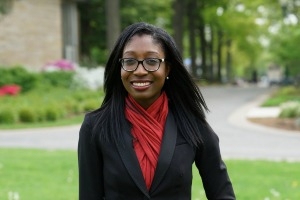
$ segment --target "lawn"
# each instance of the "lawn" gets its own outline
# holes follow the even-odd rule
[[[75,151],[59,151],[37,150],[11,149],[0,149],[0,199],[3,200],[74,200],[78,199],[77,195],[78,191],[77,187],[78,183],[77,178],[77,159]]]
[[[18,200],[14,196],[19,198],[19,200],[73,200],[78,199],[77,158],[76,151],[57,151],[24,149],[14,149],[0,148],[0,200]],[[238,200],[296,200],[300,199],[300,162],[291,163],[287,162],[255,161],[237,160],[225,160]],[[193,200],[206,199],[202,187],[201,180],[198,175],[197,171],[194,167],[193,196]]]

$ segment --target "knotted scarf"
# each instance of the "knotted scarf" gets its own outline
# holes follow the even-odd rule
[[[153,179],[159,155],[164,128],[165,123],[168,112],[168,103],[167,96],[164,91],[161,95],[149,108],[145,109],[141,106],[129,95],[126,99],[125,114],[127,119],[131,122],[132,126],[131,132],[134,138],[133,143],[134,149],[136,153],[144,178],[146,185],[149,191]]]

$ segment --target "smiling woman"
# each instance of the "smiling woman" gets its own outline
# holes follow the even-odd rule
[[[169,72],[169,68],[165,62],[161,63],[164,59],[165,55],[161,45],[154,43],[152,36],[148,35],[137,35],[132,37],[123,50],[123,54],[121,74],[122,82],[126,90],[140,105],[146,109],[161,95],[161,90],[164,84]]]
[[[122,32],[106,64],[104,84],[105,96],[100,108],[86,115],[80,130],[78,148],[79,170],[79,200],[85,200],[108,199],[112,200],[127,199],[143,200],[147,199],[158,200],[191,200],[192,170],[194,162],[198,170],[208,199],[224,199],[231,200],[235,199],[233,188],[227,172],[226,166],[221,157],[218,138],[205,119],[205,112],[208,108],[197,85],[195,84],[184,66],[182,58],[171,36],[162,29],[146,23],[141,22],[130,25]]]

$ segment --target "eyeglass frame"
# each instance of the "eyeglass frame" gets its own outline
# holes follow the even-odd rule
[[[164,58],[146,58],[143,60],[138,60],[134,58],[120,58],[119,61],[121,64],[122,69],[128,72],[132,72],[136,70],[140,64],[142,65],[145,70],[149,72],[153,72],[157,71],[160,67],[161,63],[166,61],[166,59]],[[143,62],[146,60],[150,60],[148,59],[154,59],[159,61],[159,65],[158,65],[157,69],[153,70],[150,70],[145,67]],[[135,69],[131,70],[128,70],[124,68],[123,63],[124,63],[123,61],[127,59],[131,59],[137,61],[137,65]]]

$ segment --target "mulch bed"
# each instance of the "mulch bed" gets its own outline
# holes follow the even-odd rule
[[[267,126],[281,129],[288,130],[300,131],[300,126],[296,126],[295,119],[281,118],[248,118],[248,120],[254,123]]]

